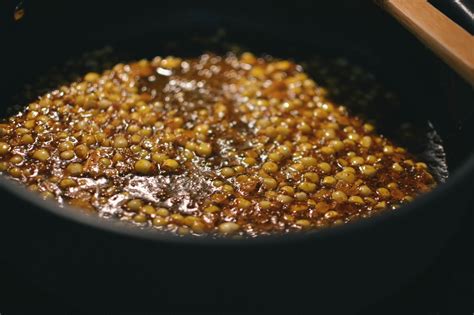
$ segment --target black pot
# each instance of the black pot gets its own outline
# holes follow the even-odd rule
[[[283,7],[268,3],[221,4],[199,6],[192,2],[150,4],[143,2],[110,5],[82,0],[79,8],[60,2],[51,7],[44,3],[25,3],[25,18],[2,32],[3,60],[1,105],[5,115],[15,93],[53,65],[62,65],[68,58],[111,44],[118,51],[138,58],[171,53],[182,55],[196,54],[207,47],[190,40],[196,36],[209,37],[222,27],[227,31],[226,40],[243,44],[255,51],[303,59],[314,54],[341,56],[372,71],[380,81],[400,96],[402,107],[387,111],[381,106],[381,129],[387,135],[406,120],[422,127],[430,122],[442,140],[450,173],[448,180],[429,193],[395,211],[350,224],[310,233],[245,240],[217,240],[209,238],[178,238],[87,215],[77,210],[60,208],[54,202],[44,201],[5,178],[0,178],[2,218],[0,222],[1,258],[19,281],[32,284],[75,307],[96,303],[108,308],[116,306],[122,309],[180,309],[218,306],[230,309],[264,309],[355,310],[389,294],[414,277],[438,254],[444,243],[455,230],[473,190],[474,172],[473,117],[474,91],[375,5],[351,1],[316,5],[309,1],[294,1]],[[169,46],[170,42],[188,43],[180,46]]]

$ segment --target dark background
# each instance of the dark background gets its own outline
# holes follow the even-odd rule
[[[24,1],[25,18],[18,23],[11,22],[12,12],[17,3],[6,0],[0,4],[0,35],[4,44],[0,54],[7,61],[9,54],[24,54],[25,64],[34,65],[38,71],[46,70],[48,63],[41,61],[54,59],[55,54],[64,54],[77,55],[83,48],[76,43],[75,38],[91,31],[107,15],[109,24],[126,25],[134,21],[127,19],[131,16],[149,16],[146,12],[148,3],[144,1],[123,2],[91,1]],[[474,310],[473,299],[474,266],[473,255],[473,214],[474,206],[472,202],[457,233],[440,252],[438,257],[411,283],[399,289],[397,294],[381,301],[374,301],[373,305],[358,313],[366,314],[472,314]],[[155,23],[160,23],[160,19],[166,20],[170,12],[180,6],[184,10],[201,10],[201,7],[213,7],[220,12],[242,15],[254,20],[270,20],[275,26],[275,31],[289,23],[301,24],[301,33],[312,36],[311,29],[306,28],[318,17],[324,15],[323,9],[316,1],[266,2],[241,1],[238,6],[233,3],[202,1],[163,1],[155,15]],[[51,312],[71,309],[92,313],[91,306],[87,304],[87,292],[78,299],[78,305],[66,305],[58,298],[32,288],[26,283],[19,282],[4,265],[0,265],[0,311],[2,315],[15,313],[26,308],[36,313]],[[330,6],[342,9],[331,11],[332,17],[324,19],[324,23],[337,23],[348,16],[359,15],[360,21],[352,26],[367,34],[366,40],[373,41],[376,46],[379,39],[387,34],[398,34],[404,43],[415,46],[421,51],[426,50],[419,43],[390,17],[369,1],[336,1]],[[420,69],[429,69],[433,75],[441,75],[451,78],[457,77],[433,56],[426,60],[416,60]],[[24,81],[29,75],[29,68],[4,62],[3,67],[14,67],[18,75],[10,81],[12,87],[19,81]],[[51,40],[62,42],[63,51],[48,51],[48,44]],[[401,58],[409,59],[402,46],[392,45],[378,49],[399,49]],[[19,36],[29,27],[38,28],[35,37]],[[342,29],[328,25],[328,29],[341,33]],[[160,301],[162,310],[169,310],[165,301]],[[215,307],[215,311],[221,311],[217,300]],[[142,309],[141,301],[137,301],[137,308]],[[351,38],[340,46],[349,45]],[[316,308],[307,313],[318,313]],[[183,305],[183,310],[188,310],[189,306]],[[350,50],[357,50],[353,47],[346,47]],[[393,38],[395,44],[399,38]],[[10,91],[7,85],[4,89]],[[2,205],[2,209],[9,205]]]

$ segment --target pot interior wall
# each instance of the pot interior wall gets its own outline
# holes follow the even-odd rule
[[[25,20],[9,29],[4,35],[11,44],[7,46],[5,74],[1,79],[6,92],[0,95],[2,116],[13,113],[32,100],[41,92],[59,85],[58,79],[51,75],[53,69],[73,80],[75,75],[110,66],[113,62],[171,54],[182,56],[194,56],[207,51],[224,52],[237,46],[257,53],[267,53],[277,57],[285,57],[303,61],[314,60],[315,56],[321,56],[324,60],[308,71],[323,85],[331,85],[327,75],[323,75],[318,67],[339,58],[347,59],[350,64],[360,66],[375,77],[369,81],[380,84],[397,97],[399,102],[381,94],[364,107],[358,106],[352,93],[351,98],[334,96],[335,103],[344,104],[355,113],[374,120],[379,131],[408,148],[430,164],[439,180],[446,178],[446,157],[451,170],[455,169],[471,149],[465,146],[473,110],[467,103],[474,98],[472,90],[457,78],[426,49],[392,19],[373,4],[346,2],[342,5],[320,4],[316,6],[308,1],[297,1],[292,8],[269,7],[265,1],[246,10],[245,5],[229,8],[219,5],[204,7],[189,3],[178,6],[167,3],[145,5],[139,1],[134,5],[118,5],[113,8],[86,0],[81,8],[74,8],[76,14],[70,15],[70,8],[58,2],[54,7],[31,4],[25,8]],[[361,86],[355,98],[359,101],[371,92],[368,86]],[[87,60],[69,70],[67,61]],[[25,84],[32,84],[34,88],[30,94],[25,93]],[[340,80],[350,81],[350,70]],[[105,46],[113,47],[113,51],[102,51]],[[90,53],[102,49],[101,54]]]

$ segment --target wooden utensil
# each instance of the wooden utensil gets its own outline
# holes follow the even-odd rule
[[[460,75],[474,86],[474,36],[435,7],[426,0],[383,0],[376,2],[398,20],[409,30],[437,54]],[[452,0],[454,5],[456,5],[467,14],[468,21],[474,23],[471,10],[460,0]]]

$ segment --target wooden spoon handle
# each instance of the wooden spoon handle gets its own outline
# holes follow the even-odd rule
[[[474,36],[453,21],[433,6],[426,0],[383,0],[377,2],[387,11],[397,19],[408,29],[437,54],[459,74],[474,86]],[[451,0],[460,3],[460,0]]]

